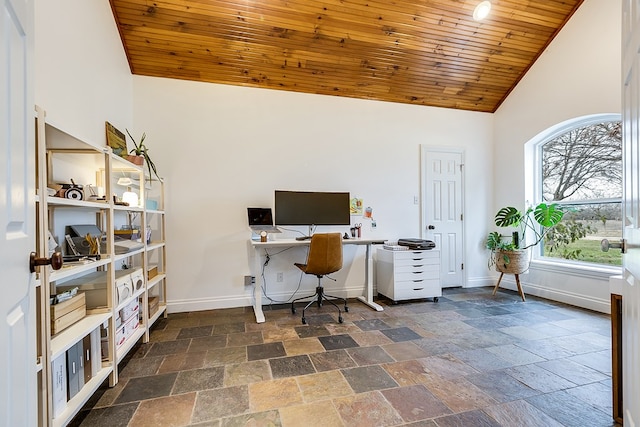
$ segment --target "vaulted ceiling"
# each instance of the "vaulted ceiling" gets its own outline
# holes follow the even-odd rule
[[[483,21],[473,21],[473,9],[480,0],[323,0],[109,0],[133,74],[394,102],[487,112],[494,112],[584,0],[492,0],[491,14]]]

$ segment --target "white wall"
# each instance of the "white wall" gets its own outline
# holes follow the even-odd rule
[[[549,127],[571,118],[600,113],[621,113],[620,47],[621,2],[608,0],[586,0],[580,8],[495,114],[495,134],[494,213],[499,207],[511,204],[522,207],[525,203],[524,188],[524,144]],[[522,278],[527,292],[607,312],[609,308],[608,271],[577,269],[570,271],[553,269],[549,264],[533,263],[530,273]]]
[[[98,145],[106,145],[105,120],[122,130],[132,127],[132,77],[108,1],[58,0],[35,0],[35,102],[46,110],[48,119],[70,134]]]
[[[488,212],[491,160],[492,115],[486,114],[371,101],[135,76],[134,81],[134,120],[136,133],[146,132],[152,157],[168,184],[167,222],[169,295],[171,310],[197,309],[248,304],[250,292],[243,284],[243,275],[250,274],[252,264],[246,213],[247,206],[272,206],[274,189],[334,191],[346,191],[364,199],[365,206],[372,206],[378,229],[365,228],[362,235],[392,239],[420,235],[420,210],[413,197],[420,195],[420,144],[466,149],[467,205],[471,212]],[[291,294],[298,284],[301,273],[292,264],[306,259],[303,250],[293,250],[272,259],[267,271],[269,295],[280,299]],[[347,248],[345,269],[338,275],[338,289],[346,284],[352,295],[362,294],[363,249]],[[477,255],[477,247],[467,247],[468,277],[486,276],[486,259]],[[471,241],[478,242],[487,219],[484,215],[468,216],[467,231]],[[304,295],[315,286],[315,278],[303,280]],[[276,271],[284,272],[284,283],[275,283]],[[353,222],[367,223],[360,217],[352,217]]]

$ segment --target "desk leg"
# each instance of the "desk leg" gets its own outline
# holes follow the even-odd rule
[[[262,277],[260,273],[261,269],[261,257],[258,249],[256,248],[255,256],[256,260],[255,273],[254,296],[253,301],[253,308],[257,323],[265,323],[265,317],[262,308],[262,294],[261,290],[262,286]]]
[[[373,301],[373,261],[372,257],[371,244],[366,244],[365,271],[365,296],[359,296],[357,299],[369,306],[377,311],[383,311],[383,307]]]

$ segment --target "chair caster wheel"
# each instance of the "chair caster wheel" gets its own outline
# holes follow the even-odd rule
[[[306,324],[307,323],[305,318],[303,316],[302,318],[301,321],[302,319],[302,324]]]
[[[435,302],[433,303],[437,303],[439,300],[439,298],[438,297],[434,297],[433,301]]]
[[[347,306],[345,306],[344,309],[345,312],[349,312],[349,307]]]
[[[296,314],[296,309],[292,307],[291,312],[293,313],[291,314]]]
[[[339,316],[338,321],[341,325],[344,321],[342,317],[343,316]]]

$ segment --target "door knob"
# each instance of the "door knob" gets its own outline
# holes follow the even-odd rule
[[[627,251],[626,243],[626,239],[621,239],[619,242],[615,243],[609,242],[609,240],[604,238],[601,242],[601,249],[603,252],[607,252],[611,248],[616,248],[621,249],[621,253],[625,254]]]
[[[428,225],[428,229],[430,230],[434,230],[435,228],[435,226],[433,225]]]
[[[63,260],[61,252],[54,252],[50,258],[38,258],[36,252],[31,252],[30,257],[30,270],[33,274],[35,271],[36,266],[47,265],[51,265],[54,270],[59,270],[63,264]]]

